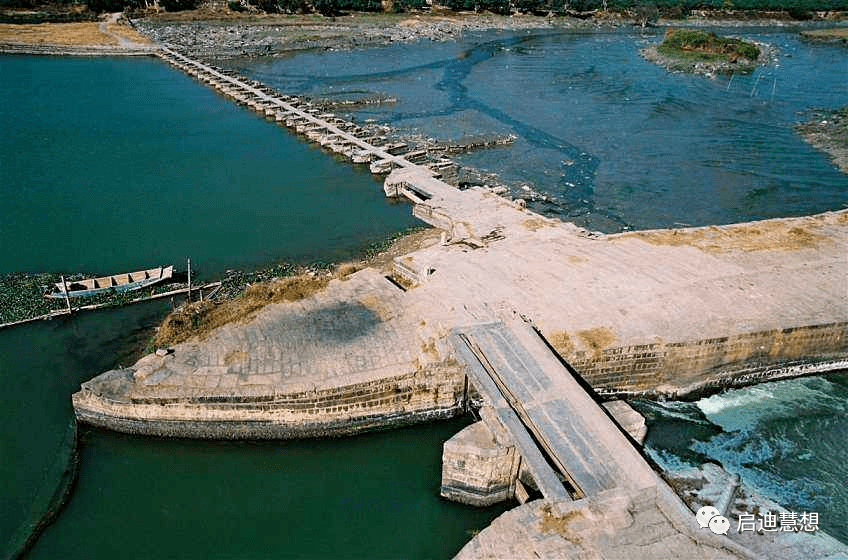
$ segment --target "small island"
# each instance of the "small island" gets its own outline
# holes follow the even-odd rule
[[[766,59],[766,46],[743,41],[741,39],[718,36],[713,32],[689,29],[668,29],[662,43],[643,50],[643,54],[647,59],[662,65],[670,70],[687,71],[708,75],[714,75],[718,73],[745,72],[752,71],[755,67]]]

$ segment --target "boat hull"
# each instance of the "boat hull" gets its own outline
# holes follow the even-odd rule
[[[88,297],[111,292],[117,293],[138,290],[161,282],[173,277],[173,266],[162,267],[130,273],[98,278],[75,281],[66,283],[68,288],[67,297],[71,298]],[[66,298],[65,289],[63,283],[56,283],[51,291],[45,294],[45,298]]]

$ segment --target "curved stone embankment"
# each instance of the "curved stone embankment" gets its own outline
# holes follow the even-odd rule
[[[149,355],[122,373],[110,373],[88,382],[74,399],[79,418],[104,423],[104,415],[141,421],[121,423],[135,431],[163,432],[161,421],[220,423],[208,432],[220,433],[230,420],[304,423],[303,433],[317,431],[312,423],[316,417],[335,426],[378,414],[395,424],[401,415],[456,409],[464,399],[463,374],[445,340],[451,328],[518,313],[532,320],[558,354],[602,395],[679,395],[795,375],[844,369],[848,363],[848,303],[845,292],[848,211],[719,227],[653,231],[604,236],[590,235],[571,225],[537,216],[480,188],[461,191],[446,186],[443,194],[416,204],[416,214],[455,225],[443,242],[395,259],[395,274],[411,287],[405,292],[374,269],[364,269],[301,302],[269,305],[247,324],[227,324],[204,340],[179,344],[168,357]],[[385,399],[375,411],[360,407],[351,412],[348,401],[319,407],[320,396],[361,390],[354,400]],[[110,399],[122,404],[94,407],[89,398]],[[238,416],[226,399],[237,399],[247,416]],[[377,397],[387,391],[397,391],[397,397]],[[282,427],[279,434],[293,433],[294,428]]]
[[[163,436],[234,439],[245,438],[285,438],[339,435],[451,416],[460,411],[464,398],[464,378],[458,365],[440,357],[432,339],[422,338],[423,321],[397,312],[400,290],[374,270],[366,270],[343,281],[335,279],[326,290],[297,303],[268,305],[245,325],[227,325],[214,331],[206,340],[181,343],[165,356],[150,354],[128,369],[113,370],[86,382],[72,398],[76,414],[81,421],[128,433]]]
[[[84,383],[81,390],[72,397],[78,420],[92,425],[130,434],[164,437],[212,439],[286,439],[350,435],[366,431],[452,417],[461,411],[461,378],[456,372],[418,372],[407,376],[390,377],[324,390],[309,390],[297,393],[277,394],[227,396],[225,391],[209,391],[194,397],[135,398],[129,392],[106,392],[105,385],[128,385],[134,373],[130,370],[115,370],[100,376],[96,383]]]

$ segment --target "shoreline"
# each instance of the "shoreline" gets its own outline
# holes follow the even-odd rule
[[[796,132],[808,143],[817,149],[827,154],[841,172],[848,174],[848,106],[837,109],[811,111],[811,115],[808,120],[796,126]]]
[[[757,41],[749,41],[760,49],[760,53],[756,60],[737,63],[724,60],[718,61],[705,61],[701,60],[695,61],[672,55],[664,54],[658,51],[659,44],[652,45],[639,51],[646,60],[663,67],[670,72],[688,72],[714,79],[718,73],[726,75],[738,72],[742,74],[753,72],[758,67],[767,65],[777,58],[778,49],[771,45]]]
[[[0,53],[16,54],[103,56],[153,54],[161,43],[172,44],[195,56],[218,59],[258,56],[283,56],[304,50],[325,49],[345,50],[421,40],[450,41],[469,33],[498,30],[505,31],[537,30],[595,32],[641,28],[636,20],[623,14],[600,13],[587,18],[515,14],[506,16],[484,13],[449,12],[397,13],[354,12],[331,18],[318,15],[248,14],[219,10],[199,9],[190,11],[153,14],[111,14],[108,27],[100,23],[101,36],[87,40],[76,37],[49,37],[61,31],[61,26],[72,26],[91,35],[92,22],[24,24],[0,24]],[[796,20],[781,12],[731,13],[720,11],[697,13],[682,19],[661,18],[647,28],[654,29],[673,27],[787,27],[812,30],[811,38],[819,33],[819,27],[843,23],[848,16],[842,13],[818,15],[816,19],[806,21]],[[22,37],[22,30],[47,29],[45,37]]]
[[[155,54],[159,47],[148,38],[131,27],[121,13],[103,15],[99,22],[18,24],[0,24],[0,53],[13,54],[66,56],[143,56]]]

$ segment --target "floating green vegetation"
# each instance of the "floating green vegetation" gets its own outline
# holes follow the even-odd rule
[[[65,298],[43,298],[45,292],[56,283],[61,281],[61,275],[57,273],[11,273],[0,275],[0,324],[22,321],[39,317],[66,310],[67,304]],[[106,307],[113,307],[125,305],[139,299],[187,287],[187,284],[169,283],[135,291],[118,292],[115,289],[92,296],[71,298],[70,302],[73,309],[95,306]],[[64,276],[68,284],[97,275],[85,273],[75,273]]]
[[[60,299],[49,300],[42,297],[47,287],[60,280],[60,276],[56,274],[28,274],[8,274],[0,275],[0,324],[23,320],[47,314],[65,308],[65,301]]]
[[[280,263],[258,271],[248,272],[237,270],[228,270],[225,276],[222,280],[222,285],[216,296],[216,300],[230,300],[242,294],[247,287],[259,283],[295,275],[302,269],[293,264],[285,263]]]
[[[663,43],[658,47],[658,51],[664,55],[681,59],[711,62],[723,61],[734,62],[738,60],[755,61],[760,55],[760,50],[756,45],[733,38],[720,37],[714,33],[700,30],[680,29],[669,29],[666,33]]]

